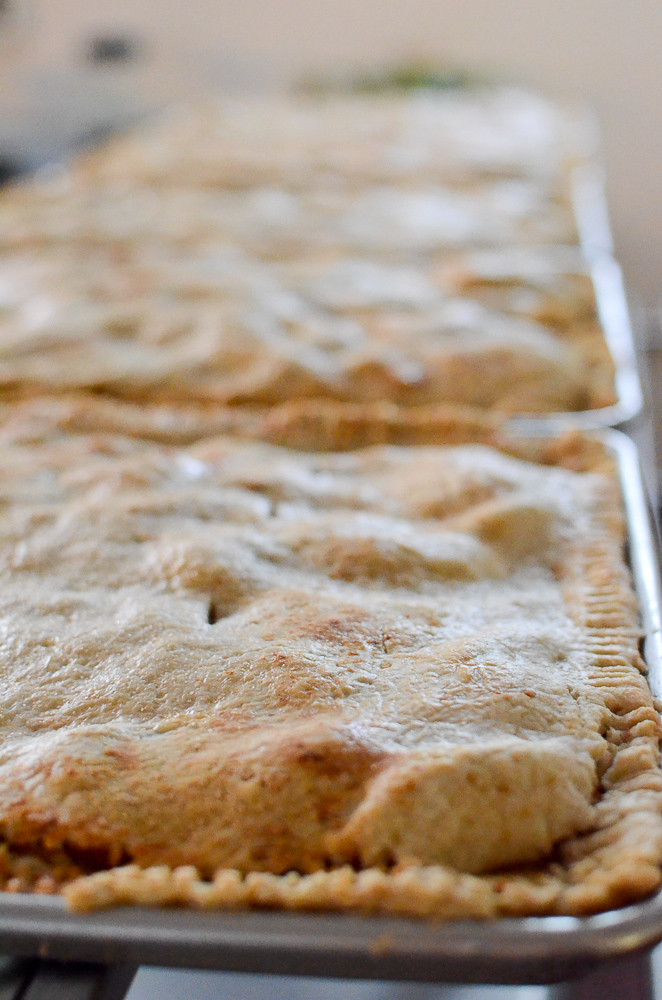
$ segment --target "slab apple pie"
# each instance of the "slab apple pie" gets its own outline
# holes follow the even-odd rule
[[[23,402],[0,428],[2,678],[1,682],[0,821],[5,889],[62,893],[78,909],[116,902],[341,909],[443,917],[590,912],[642,897],[659,886],[662,855],[662,774],[657,767],[660,724],[642,671],[637,610],[625,567],[620,492],[610,457],[601,444],[582,437],[520,444],[502,437],[493,424],[454,424],[435,444],[333,450],[345,432],[330,410],[316,430],[317,451],[296,450],[235,433],[197,435],[186,445],[163,430],[126,430],[126,405],[52,399]]]
[[[0,201],[0,389],[4,395],[85,391],[153,403],[184,401],[260,406],[304,398],[360,404],[384,400],[411,407],[457,404],[510,414],[595,410],[615,404],[614,365],[598,315],[590,273],[580,251],[571,190],[572,168],[593,150],[576,120],[538,99],[506,89],[447,96],[369,98],[343,97],[218,102],[174,114],[51,175],[10,187]]]

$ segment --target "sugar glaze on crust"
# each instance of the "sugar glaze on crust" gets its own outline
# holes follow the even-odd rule
[[[622,556],[623,526],[618,487],[609,458],[598,443],[576,436],[554,442],[493,447],[498,432],[486,423],[483,443],[461,443],[462,427],[455,425],[452,445],[379,445],[342,453],[305,453],[225,434],[174,446],[112,432],[62,430],[63,412],[48,424],[48,405],[32,403],[33,420],[6,424],[2,436],[4,674],[0,694],[4,733],[0,765],[0,827],[7,846],[0,867],[8,890],[61,891],[76,909],[122,902],[341,909],[444,917],[592,911],[640,898],[658,886],[662,845],[657,717],[641,668],[637,611]]]

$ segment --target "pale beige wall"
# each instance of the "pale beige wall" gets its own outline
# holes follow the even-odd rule
[[[15,0],[23,17],[15,32],[16,44],[0,46],[0,105],[19,102],[33,124],[56,131],[58,110],[70,128],[77,116],[92,119],[105,105],[112,109],[189,95],[201,87],[245,87],[280,86],[309,73],[344,72],[403,58],[437,58],[494,70],[564,97],[582,97],[596,108],[602,123],[616,244],[632,287],[652,302],[659,300],[662,271],[662,127],[659,108],[662,95],[662,2],[656,0],[511,0],[388,0],[270,0],[225,0],[117,0],[103,4],[81,0]],[[86,37],[100,30],[130,30],[145,38],[148,60],[143,67],[121,75],[90,73],[79,64]]]

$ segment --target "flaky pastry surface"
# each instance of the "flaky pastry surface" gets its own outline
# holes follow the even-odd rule
[[[363,404],[384,400],[410,407],[456,404],[507,413],[546,413],[597,409],[615,403],[614,366],[599,322],[591,278],[579,251],[571,189],[572,168],[588,156],[581,129],[556,108],[517,91],[498,91],[453,96],[285,98],[275,101],[219,102],[175,112],[54,174],[10,186],[0,200],[0,392],[51,393],[86,391],[152,403],[189,402],[266,406],[304,398]],[[509,288],[495,295],[495,267],[483,258],[492,251]]]
[[[640,668],[637,613],[622,557],[623,530],[617,483],[602,447],[579,438],[507,452],[487,443],[495,430],[484,427],[484,443],[400,447],[384,445],[339,453],[308,453],[228,435],[202,437],[187,446],[144,439],[115,432],[64,430],[63,400],[50,419],[48,402],[24,404],[24,421],[7,422],[1,435],[2,638],[0,828],[7,849],[1,867],[8,889],[62,890],[78,908],[118,901],[356,909],[448,917],[540,912],[589,912],[643,896],[657,886],[662,848],[657,715]]]

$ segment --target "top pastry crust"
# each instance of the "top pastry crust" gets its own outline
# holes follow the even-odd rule
[[[154,403],[197,401],[262,407],[305,398],[362,404],[383,400],[410,407],[456,404],[507,413],[546,413],[597,409],[616,402],[613,364],[597,314],[592,281],[580,253],[569,189],[571,168],[587,151],[563,129],[564,114],[511,91],[440,98],[335,98],[211,105],[176,114],[75,164],[57,176],[11,187],[0,201],[0,389],[5,393],[64,393],[81,390]]]
[[[174,447],[116,433],[63,431],[62,400],[58,419],[48,419],[49,404],[24,404],[24,419],[6,424],[1,439],[3,675],[0,690],[4,735],[0,759],[0,829],[8,847],[5,864],[8,888],[62,889],[78,908],[117,900],[343,908],[445,916],[545,912],[589,912],[642,896],[659,884],[662,837],[657,741],[661,727],[640,667],[637,611],[622,558],[623,530],[618,488],[609,459],[600,445],[582,438],[499,448],[495,429],[484,426],[482,443],[460,443],[475,434],[456,421],[452,446],[376,446],[343,453],[308,453],[225,435]]]
[[[594,157],[598,145],[595,124],[582,109],[557,104],[536,94],[519,88],[497,86],[459,90],[376,94],[336,93],[208,100],[193,106],[176,106],[103,150],[80,159],[76,169],[80,176],[93,176],[98,180],[146,184],[152,186],[188,186],[239,190],[272,186],[291,191],[308,188],[313,184],[359,186],[386,184],[408,187],[414,178],[466,188],[501,179],[532,182],[560,202],[568,196],[568,173],[573,167]]]
[[[612,364],[596,318],[562,331],[447,291],[434,263],[425,267],[379,262],[368,257],[332,257],[265,264],[229,247],[154,250],[138,244],[117,261],[109,245],[86,252],[73,238],[69,246],[14,253],[0,262],[4,309],[0,319],[0,387],[9,392],[93,390],[111,396],[152,402],[203,401],[257,406],[310,398],[362,403],[386,400],[405,406],[461,404],[507,412],[543,412],[590,409],[613,401]]]

